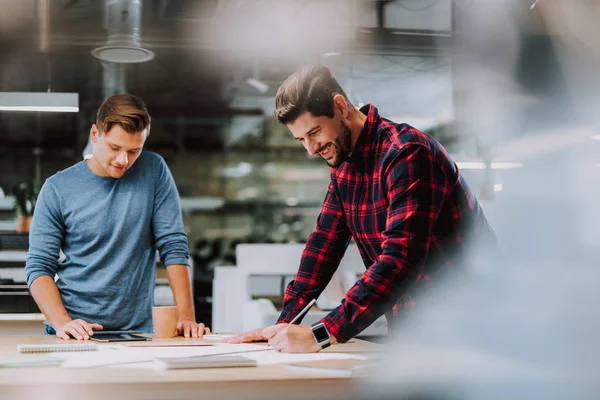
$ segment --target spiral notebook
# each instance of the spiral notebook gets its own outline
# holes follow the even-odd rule
[[[20,353],[41,353],[64,352],[72,352],[95,351],[99,349],[98,345],[91,343],[79,343],[75,344],[21,344],[17,345],[17,351]]]

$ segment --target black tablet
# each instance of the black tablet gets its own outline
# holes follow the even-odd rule
[[[90,336],[90,340],[101,342],[118,342],[141,341],[147,341],[152,339],[150,337],[142,336],[138,334],[126,333],[111,333],[99,331],[95,331],[93,336]]]

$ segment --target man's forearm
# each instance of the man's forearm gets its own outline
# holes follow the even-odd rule
[[[42,312],[52,327],[57,329],[72,320],[64,306],[57,287],[52,277],[46,275],[42,275],[34,280],[30,286],[30,292]]]
[[[193,302],[192,290],[189,269],[188,265],[170,265],[166,267],[167,271],[168,280],[174,296],[175,301],[179,314],[179,321],[184,320],[195,321],[195,314]]]

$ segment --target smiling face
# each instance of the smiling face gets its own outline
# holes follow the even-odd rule
[[[90,135],[93,146],[93,155],[91,159],[87,160],[87,164],[92,171],[99,176],[116,178],[117,179],[123,177],[126,172],[133,164],[139,156],[141,152],[147,136],[147,129],[136,133],[128,133],[120,124],[114,124],[108,132],[102,133],[94,123],[90,131]]]
[[[346,105],[342,96],[337,96],[333,101],[339,105],[335,109],[333,118],[322,116],[316,117],[308,112],[303,113],[296,120],[286,125],[292,133],[295,139],[301,142],[310,156],[319,155],[326,161],[328,165],[335,168],[342,164],[344,161],[348,160],[352,150],[352,134],[346,122],[342,116],[346,110]]]
[[[351,133],[347,125],[342,120],[323,116],[319,117],[315,117],[307,112],[298,117],[293,123],[288,124],[288,127],[296,139],[302,143],[310,156],[319,155],[326,161],[328,165],[335,168],[348,159],[351,151]]]

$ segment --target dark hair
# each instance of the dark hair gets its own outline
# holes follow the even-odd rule
[[[293,122],[303,113],[308,112],[314,117],[325,116],[332,119],[334,115],[333,98],[338,94],[343,96],[348,104],[351,104],[342,88],[326,66],[318,65],[311,65],[301,69],[289,76],[283,83],[278,90],[275,101],[275,115],[281,123],[286,125]]]
[[[96,120],[96,124],[101,133],[107,133],[115,124],[119,124],[126,132],[134,134],[142,131],[147,128],[149,134],[150,128],[151,118],[143,101],[138,97],[128,94],[116,94],[107,98],[100,107],[97,113]]]

